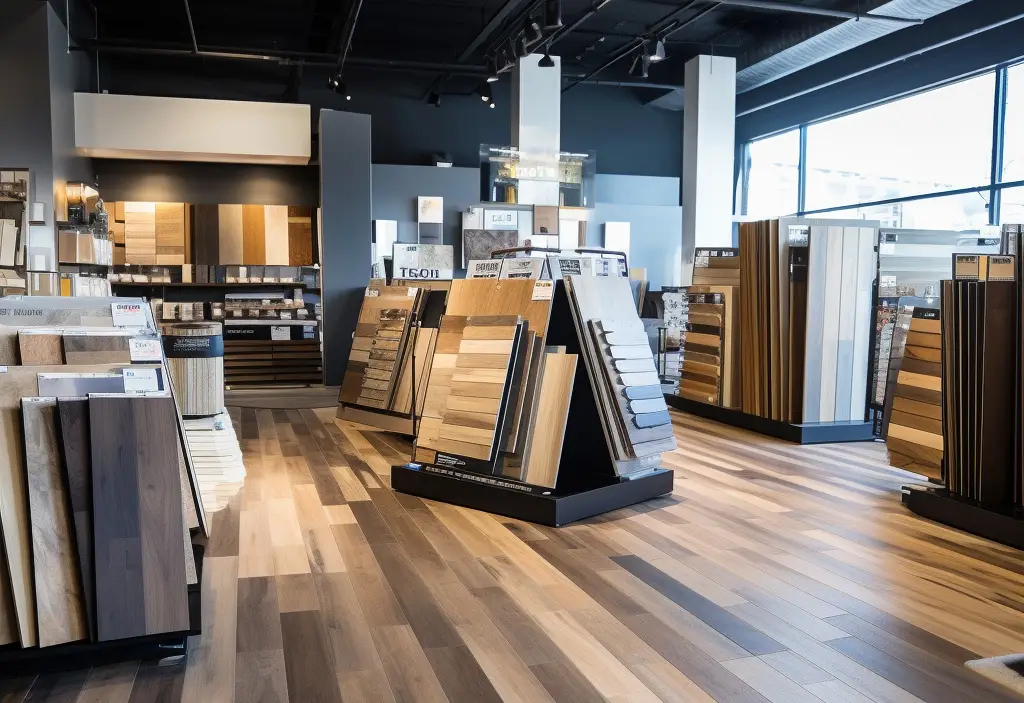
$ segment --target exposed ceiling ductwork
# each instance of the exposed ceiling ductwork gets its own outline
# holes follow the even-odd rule
[[[868,22],[851,19],[770,56],[737,72],[737,92],[742,93],[762,86],[832,57],[845,52],[913,25],[894,22]],[[871,14],[905,18],[927,20],[947,11],[967,4],[972,0],[892,0],[872,10]],[[683,89],[676,89],[648,103],[653,106],[675,111],[683,110]]]

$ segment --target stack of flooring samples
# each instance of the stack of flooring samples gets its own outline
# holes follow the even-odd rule
[[[602,425],[616,472],[622,476],[660,466],[661,453],[675,449],[675,441],[658,374],[655,369],[652,350],[632,300],[628,279],[616,277],[572,277],[566,279],[566,288]]]
[[[398,308],[387,308],[380,310],[378,323],[372,337],[368,365],[364,371],[357,404],[378,409],[388,409],[391,405],[409,333],[411,310]]]
[[[230,500],[241,489],[246,473],[241,450],[231,419],[226,411],[212,417],[184,419],[185,434],[192,456],[199,487],[202,493],[203,505],[207,512],[214,512],[226,506]]]
[[[396,385],[402,378],[410,334],[410,325],[425,298],[420,289],[401,286],[387,286],[381,281],[371,281],[361,306],[348,363],[340,391],[339,402],[346,405],[356,405],[382,410],[390,409]]]
[[[942,335],[939,310],[918,307],[913,314],[899,370],[887,429],[886,444],[891,465],[903,468],[940,481],[943,452],[941,355],[942,351]]]
[[[944,452],[947,485],[951,493],[994,507],[1008,507],[1014,503],[1017,475],[1014,453],[1015,439],[1015,379],[1019,362],[1015,326],[1006,322],[1018,317],[1016,285],[1014,281],[972,280],[943,281],[942,294],[942,389]]]
[[[871,328],[871,292],[876,270],[875,242],[878,228],[866,223],[820,220],[775,220],[741,224],[740,231],[740,345],[743,411],[768,419],[798,423],[823,423],[865,420]]]
[[[739,403],[739,357],[736,347],[738,340],[738,317],[736,313],[737,287],[690,286],[688,295],[688,320],[686,324],[685,341],[681,343],[681,355],[679,395],[693,400],[728,407],[737,407]],[[724,292],[710,292],[717,289]]]
[[[224,347],[224,384],[231,389],[255,386],[279,385],[290,386],[322,383],[322,357],[319,338],[274,340],[271,326],[263,326],[259,331],[266,331],[264,339],[229,339],[231,328],[226,325]],[[295,326],[299,334],[305,329],[317,330],[316,326]]]
[[[695,254],[692,285],[729,286],[740,286],[740,265],[739,250],[734,248],[726,248],[724,249],[696,249]]]

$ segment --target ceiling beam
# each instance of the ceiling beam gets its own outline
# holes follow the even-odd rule
[[[188,23],[194,54],[199,52],[191,13],[188,0],[184,0],[184,6]]]
[[[721,4],[772,11],[822,16],[850,20],[872,20],[906,24],[922,24],[925,20],[918,18],[909,18],[885,15],[872,14],[868,12],[851,12],[818,7],[807,5],[800,5],[772,0],[718,0]]]

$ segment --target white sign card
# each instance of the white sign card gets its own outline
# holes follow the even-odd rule
[[[158,391],[159,387],[157,373],[157,369],[137,369],[123,368],[122,373],[124,381],[125,393],[138,393]]]
[[[145,338],[133,338],[129,340],[129,348],[130,360],[133,362],[157,362],[162,361],[162,347],[159,339]]]
[[[394,244],[393,279],[452,280],[454,267],[454,247],[450,245]]]
[[[271,341],[287,341],[291,339],[291,333],[290,326],[271,326]]]
[[[554,281],[550,280],[537,280],[535,282],[532,297],[532,301],[547,301],[552,299],[554,288]]]
[[[430,196],[418,196],[418,217],[417,222],[421,224],[428,223],[443,224],[443,198]]]
[[[111,303],[113,327],[139,327],[144,328],[148,327],[148,322],[145,309],[144,304],[131,302],[116,302]]]
[[[518,230],[518,211],[514,210],[485,210],[484,217],[484,229],[489,230]]]
[[[503,259],[500,278],[507,279],[523,278],[532,279],[539,279],[543,268],[544,259],[529,257],[531,258],[515,258]]]
[[[500,273],[502,260],[497,259],[491,260],[471,260],[467,266],[467,274],[466,278],[470,279],[479,278],[498,278]]]

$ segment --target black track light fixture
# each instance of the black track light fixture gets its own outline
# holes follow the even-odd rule
[[[519,58],[525,58],[531,54],[527,46],[527,42],[525,34],[518,36],[516,43],[516,53]]]
[[[346,84],[342,79],[340,71],[331,75],[328,81],[328,88],[330,89],[347,100],[351,100],[351,95],[348,93]]]
[[[543,16],[545,30],[554,30],[562,27],[561,4],[561,0],[545,0]]]
[[[526,40],[528,44],[535,44],[542,39],[542,33],[540,24],[533,18],[528,18],[525,23],[524,29]]]
[[[665,45],[664,40],[658,39],[655,43],[655,50],[649,54],[649,60],[652,62],[658,62],[662,61],[666,58]],[[646,43],[645,45],[645,53],[646,51]]]
[[[493,104],[493,96],[490,83],[484,83],[479,91],[481,100],[486,103],[490,103]]]
[[[550,55],[546,49],[544,56],[538,61],[538,67],[551,68],[555,67],[555,64]]]
[[[486,80],[489,83],[493,83],[499,81],[499,73],[497,69],[496,62],[495,58],[491,58],[488,63],[488,76]]]
[[[430,105],[436,107],[440,107],[441,103],[441,94],[435,91],[430,93],[428,100]]]

